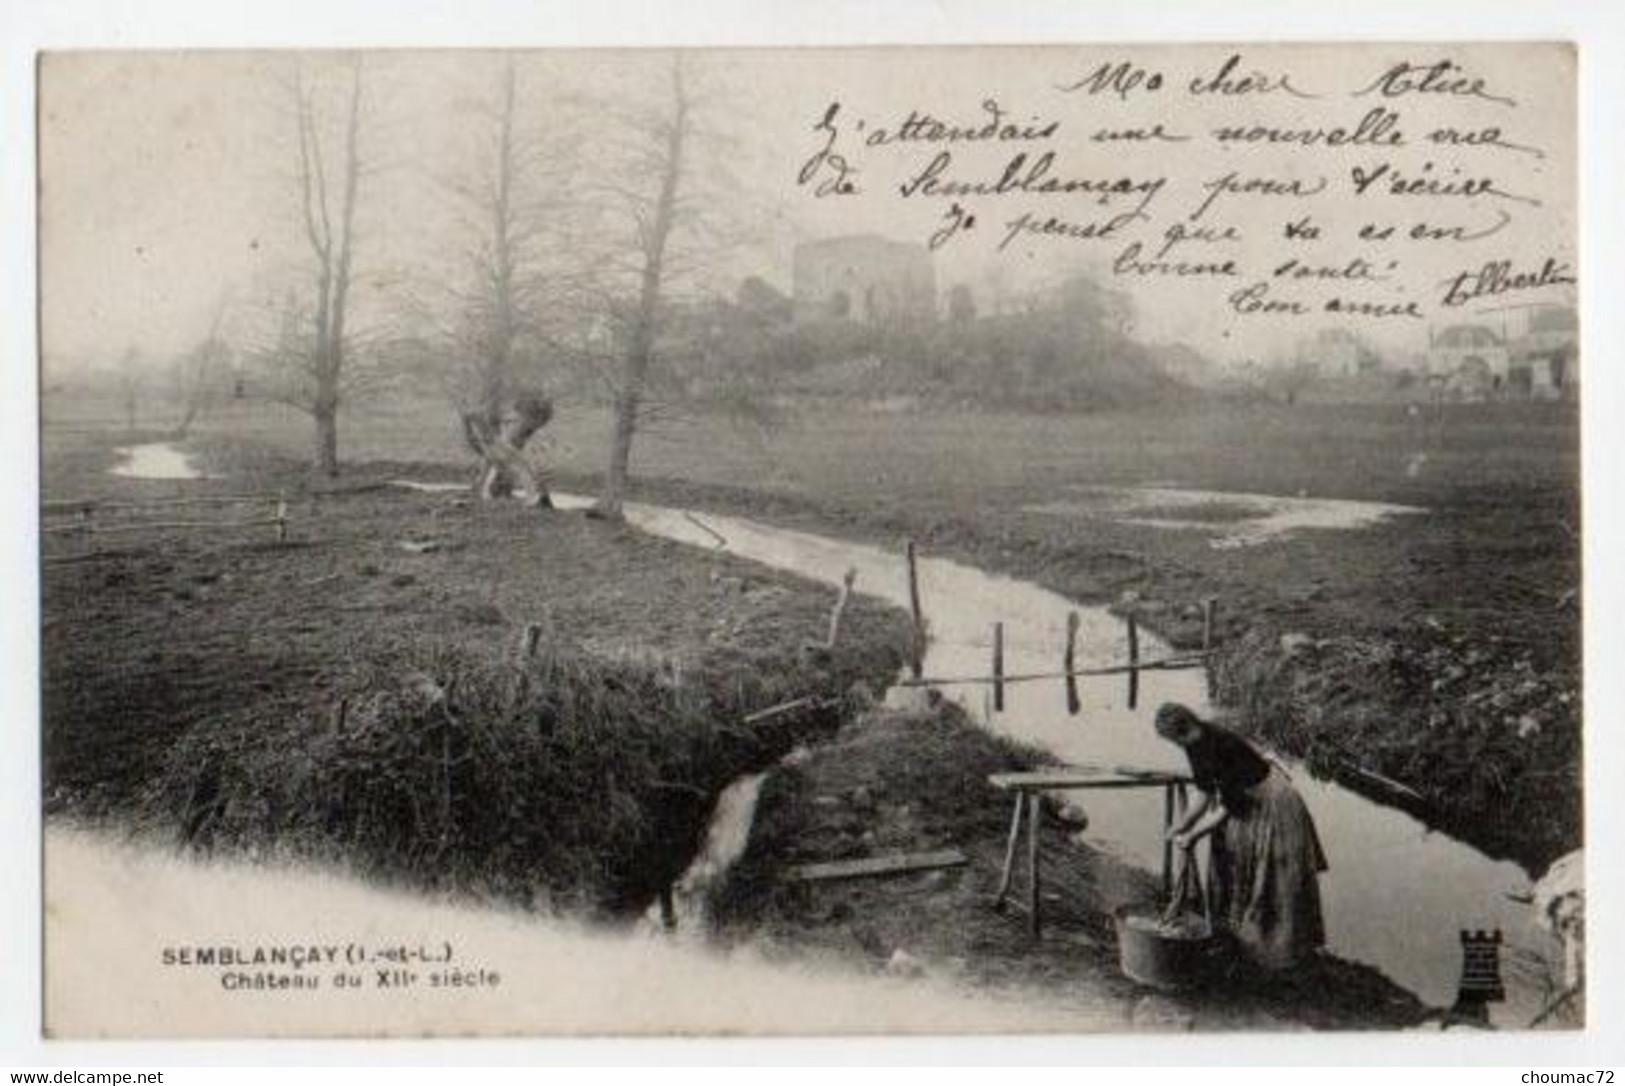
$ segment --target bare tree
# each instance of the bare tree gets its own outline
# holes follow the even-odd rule
[[[625,315],[622,329],[619,374],[613,388],[612,429],[607,469],[596,513],[615,518],[622,516],[633,443],[644,404],[668,282],[675,270],[670,249],[674,235],[692,214],[691,201],[685,193],[685,174],[695,134],[694,107],[681,54],[673,58],[670,73],[670,96],[666,107],[651,114],[625,117],[634,141],[629,179],[647,178],[650,184],[641,188],[634,183],[611,188],[635,227],[632,268],[637,282],[636,300]]]
[[[478,359],[478,412],[493,428],[498,424],[512,382],[513,352],[518,331],[520,302],[519,269],[529,235],[528,223],[522,223],[518,192],[520,162],[515,136],[516,74],[511,56],[502,70],[497,100],[489,115],[495,130],[495,142],[487,176],[464,192],[487,216],[488,228],[481,244],[469,254],[476,284],[469,306],[473,311]]]
[[[535,504],[547,504],[547,493],[523,452],[526,442],[552,418],[552,402],[527,382],[523,364],[546,342],[547,310],[572,279],[559,257],[568,253],[560,181],[573,161],[568,125],[553,115],[544,135],[523,124],[516,68],[510,56],[501,71],[494,95],[474,101],[471,108],[485,124],[487,141],[466,171],[449,183],[465,219],[464,287],[453,290],[456,318],[446,337],[455,353],[471,364],[453,391],[469,446],[483,461],[476,490],[485,500],[506,495],[516,487]]]
[[[361,62],[358,54],[347,59],[348,78],[336,176],[329,166],[329,149],[315,95],[302,67],[295,74],[291,89],[297,130],[299,209],[304,235],[313,259],[309,302],[301,315],[308,323],[301,342],[283,343],[279,361],[296,368],[296,382],[284,400],[312,415],[315,427],[315,468],[321,475],[336,476],[339,470],[338,415],[351,348],[347,326],[354,261],[356,196],[362,168],[358,147],[363,89]],[[288,311],[299,305],[290,301]],[[284,312],[285,321],[294,313]]]
[[[223,337],[223,327],[230,303],[230,295],[223,291],[217,300],[206,336],[179,360],[176,389],[181,405],[182,415],[171,433],[174,438],[185,438],[198,417],[205,409],[216,390],[224,368],[231,360],[231,349]]]

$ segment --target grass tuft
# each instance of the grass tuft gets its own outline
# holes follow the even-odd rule
[[[839,709],[784,714],[750,727],[739,722],[752,710],[804,695],[839,696],[855,677],[844,669],[811,659],[794,669],[744,653],[722,653],[688,671],[639,656],[605,657],[550,643],[522,666],[444,647],[409,652],[396,660],[360,666],[334,683],[343,704],[312,705],[284,719],[242,712],[192,727],[175,745],[153,790],[148,815],[198,849],[289,850],[344,862],[368,874],[427,888],[453,889],[531,904],[541,902],[612,912],[635,908],[681,872],[719,790],[731,779],[782,756],[797,738],[838,724]]]

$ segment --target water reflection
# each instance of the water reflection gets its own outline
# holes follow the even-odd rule
[[[121,447],[115,450],[125,460],[110,470],[111,474],[127,478],[157,480],[194,480],[208,477],[193,465],[190,457],[169,443],[151,443],[142,445]]]
[[[1159,528],[1193,530],[1211,533],[1210,547],[1221,550],[1258,545],[1305,529],[1344,530],[1368,527],[1394,516],[1426,512],[1415,506],[1353,500],[1281,496],[1240,492],[1202,490],[1159,485],[1144,487],[1083,487],[1075,498],[1029,506],[1029,511],[1065,517],[1108,517],[1121,522]]]

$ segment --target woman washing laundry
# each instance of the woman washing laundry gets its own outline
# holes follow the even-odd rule
[[[1188,852],[1204,837],[1210,837],[1210,904],[1214,921],[1231,935],[1249,960],[1266,970],[1288,969],[1303,962],[1326,943],[1317,876],[1328,867],[1310,813],[1285,773],[1236,734],[1200,718],[1184,705],[1169,703],[1159,707],[1154,721],[1158,734],[1181,747],[1187,755],[1199,797],[1169,834],[1175,846]]]

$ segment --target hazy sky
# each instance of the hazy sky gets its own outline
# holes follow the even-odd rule
[[[1291,256],[1328,269],[1366,258],[1383,279],[1351,287],[1358,298],[1422,301],[1426,321],[1353,319],[1347,324],[1398,350],[1425,344],[1427,328],[1492,305],[1573,299],[1565,286],[1516,292],[1450,311],[1437,305],[1445,280],[1491,261],[1510,260],[1515,272],[1575,262],[1573,61],[1564,47],[1438,46],[799,50],[709,52],[694,59],[707,91],[706,123],[723,137],[747,239],[729,272],[757,271],[786,288],[796,240],[864,230],[924,243],[958,201],[978,222],[936,252],[938,282],[1021,287],[1075,266],[1091,267],[1136,298],[1144,338],[1185,341],[1223,358],[1266,353],[1343,318],[1239,316],[1225,303],[1230,290],[1264,277]],[[290,121],[280,80],[298,60],[292,53],[115,53],[49,54],[42,67],[42,281],[46,351],[53,354],[120,353],[131,343],[152,354],[181,349],[200,338],[223,291],[237,301],[265,293],[305,256],[297,225]],[[490,92],[502,62],[498,54],[386,52],[368,55],[365,150],[376,168],[362,180],[358,306],[382,306],[401,283],[442,276],[463,242],[442,184],[476,154],[481,127],[470,101]],[[578,155],[586,170],[611,160],[614,120],[558,105],[567,96],[657,100],[664,60],[658,53],[554,51],[517,54],[526,124],[543,129],[570,115],[581,132]],[[1161,179],[1148,203],[1134,192],[903,197],[898,189],[945,149],[953,158],[940,180],[992,183],[1016,154],[1054,154],[1049,177],[1143,185]],[[1353,128],[1373,108],[1392,108],[1408,143],[1402,147],[1220,146],[1210,135],[1220,125]],[[1169,259],[1237,261],[1239,279],[1112,273],[1112,260],[1135,239],[1149,261],[1172,224],[1235,231],[1231,241],[1183,244]],[[1047,139],[864,146],[876,128],[893,135],[912,110],[973,129],[987,120],[990,99],[1011,123],[1056,129]],[[1355,94],[1395,63],[1429,64],[1446,57],[1484,84],[1480,93]],[[819,198],[796,174],[823,141],[812,126],[837,101],[838,148],[856,168],[857,194]],[[1511,221],[1491,237],[1471,244],[1362,242],[1353,236],[1364,222],[1485,228],[1506,213]],[[1009,224],[1023,214],[1080,224],[1142,210],[1109,240],[1019,239],[999,250]],[[1215,73],[1232,53],[1242,57],[1232,74],[1286,75],[1300,93],[1190,94],[1190,80]],[[1161,88],[1092,93],[1059,89],[1119,60],[1162,74]],[[1386,189],[1395,172],[1414,178],[1491,179],[1502,195],[1393,196]],[[1209,183],[1233,171],[1238,180],[1324,190],[1311,196],[1223,195],[1197,219]],[[1429,145],[1424,135],[1444,124],[1475,133],[1496,126],[1501,142],[1540,150]],[[1184,142],[1100,143],[1096,131],[1160,125]],[[1313,243],[1284,241],[1282,226],[1307,214],[1323,231]],[[1388,175],[1357,196],[1350,175],[1388,164]],[[720,190],[714,156],[697,162],[698,178]],[[1308,283],[1316,305],[1341,283]],[[307,61],[317,79],[332,57]]]

